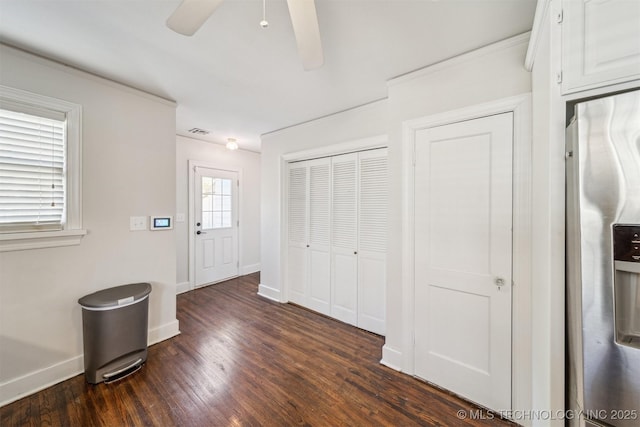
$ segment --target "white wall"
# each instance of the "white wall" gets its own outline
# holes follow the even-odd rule
[[[284,250],[281,239],[282,232],[281,203],[283,155],[330,145],[350,142],[366,138],[385,135],[387,131],[387,104],[385,99],[367,105],[265,135],[262,136],[261,169],[262,180],[261,259],[262,270],[261,275],[260,294],[278,301],[287,301],[283,291],[282,254]]]
[[[228,169],[241,171],[241,198],[239,207],[240,211],[240,274],[248,274],[260,270],[260,195],[261,191],[260,172],[260,154],[243,150],[230,151],[223,146],[177,135],[176,148],[177,213],[185,213],[185,222],[175,224],[177,243],[177,282],[180,290],[187,290],[189,285],[188,269],[189,257],[189,215],[188,204],[189,200],[188,189],[189,176],[188,165],[189,160],[199,161],[220,169]]]
[[[389,160],[391,193],[390,208],[390,234],[388,266],[387,311],[387,331],[385,347],[390,364],[402,369],[412,357],[406,353],[411,346],[412,337],[406,335],[408,319],[403,319],[402,262],[403,258],[402,223],[402,125],[404,121],[458,109],[529,92],[531,88],[531,76],[523,67],[528,37],[519,37],[498,50],[490,49],[485,53],[476,54],[472,53],[399,78],[389,84],[390,145]]]
[[[525,34],[495,44],[393,80],[389,82],[390,145],[389,156],[391,194],[390,207],[390,237],[388,253],[387,298],[387,331],[385,345],[383,349],[383,363],[410,374],[414,373],[414,347],[413,340],[414,320],[412,316],[414,304],[413,284],[404,279],[403,268],[410,266],[412,253],[404,253],[410,250],[404,241],[403,207],[407,201],[403,194],[403,170],[405,154],[403,150],[403,124],[409,120],[424,119],[445,113],[504,99],[528,94],[531,90],[531,76],[523,66],[529,36]],[[514,299],[514,314],[517,307],[519,315],[514,315],[514,330],[526,331],[526,336],[520,336],[518,341],[514,340],[514,356],[518,358],[514,365],[513,405],[515,409],[528,409],[531,403],[531,382],[530,367],[531,347],[528,339],[530,328],[530,296],[525,289],[519,288],[517,303]],[[517,118],[527,133],[518,133],[518,141],[530,141],[530,112],[528,104],[523,110],[528,117]],[[519,265],[528,265],[531,260],[528,251],[522,254],[515,251],[514,256]],[[529,194],[515,193],[513,202]],[[526,192],[523,187],[515,186],[516,190]],[[523,282],[529,279],[528,275],[523,277]],[[528,230],[523,229],[524,234],[528,235]],[[528,151],[524,148],[518,151]]]
[[[178,334],[175,289],[175,232],[129,231],[129,216],[175,213],[175,104],[4,46],[0,46],[0,84],[80,104],[83,109],[82,132],[82,195],[83,227],[89,231],[78,246],[6,252],[0,254],[0,403],[13,400],[24,394],[54,383],[83,371],[81,310],[76,301],[82,296],[101,289],[122,284],[144,281],[152,284],[149,322],[151,343]]]

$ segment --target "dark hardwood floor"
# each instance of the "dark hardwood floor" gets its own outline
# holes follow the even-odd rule
[[[108,426],[134,425],[181,426],[293,426],[448,426],[509,425],[483,411],[484,420],[471,420],[478,408],[430,385],[380,365],[383,338],[289,304],[278,304],[257,296],[258,273],[182,294],[177,297],[177,316],[180,322],[181,335],[150,347],[147,364],[138,372],[113,384],[88,385],[80,375],[1,408],[0,423],[3,427],[28,425],[79,426],[103,425]]]

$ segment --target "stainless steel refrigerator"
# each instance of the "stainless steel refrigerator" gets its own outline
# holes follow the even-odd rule
[[[585,425],[640,426],[640,90],[576,104],[574,119],[567,129],[567,319],[568,344],[568,418],[573,418],[570,424]]]

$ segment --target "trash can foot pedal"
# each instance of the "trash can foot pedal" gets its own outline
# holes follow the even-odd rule
[[[113,372],[103,374],[104,382],[107,384],[117,381],[140,370],[143,364],[143,359],[139,358],[131,364]]]

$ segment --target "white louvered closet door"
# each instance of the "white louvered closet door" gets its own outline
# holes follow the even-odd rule
[[[357,163],[358,153],[354,153],[332,157],[332,175],[333,181],[332,190],[332,241],[331,254],[332,260],[331,303],[331,316],[349,324],[357,325],[357,291],[358,271],[357,250],[358,246],[357,237],[358,226],[357,219],[357,193],[358,184]]]
[[[307,196],[309,183],[308,176],[308,162],[289,163],[288,180],[288,264],[287,279],[290,301],[305,306],[307,305],[307,285],[308,281],[307,256],[308,223],[309,201]]]
[[[387,215],[387,149],[376,149],[289,164],[288,189],[288,240],[287,279],[290,301],[378,334],[385,334]]]
[[[359,153],[358,162],[359,162],[358,199],[359,204],[358,249],[358,326],[366,330],[383,335],[385,334],[386,274],[387,222],[388,191],[387,158],[387,149],[379,149]]]
[[[307,306],[312,309],[321,313],[330,315],[330,220],[331,174],[331,158],[323,158],[309,161],[309,232],[308,249],[309,291],[307,301]]]

